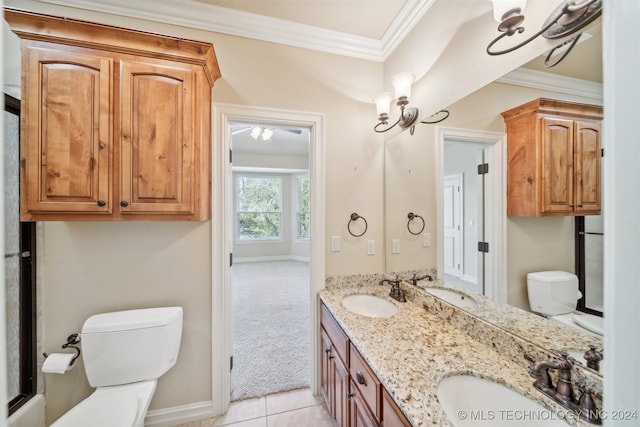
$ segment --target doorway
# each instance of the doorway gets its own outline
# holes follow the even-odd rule
[[[231,339],[232,343],[231,400],[243,400],[291,390],[309,387],[309,302],[310,294],[309,247],[310,243],[309,222],[310,183],[309,178],[309,128],[260,120],[248,122],[230,122],[232,158],[232,196],[233,262],[231,270]]]
[[[467,289],[469,284],[479,292],[496,301],[506,303],[507,298],[506,279],[506,206],[505,202],[506,186],[505,162],[506,144],[506,135],[501,133],[454,128],[438,127],[436,131],[436,157],[438,246],[437,250],[439,278],[445,279],[444,194],[444,176],[456,172],[462,172],[466,197],[461,204],[468,214],[462,213],[461,230],[476,228],[475,233],[467,233],[468,239],[461,237],[462,247],[460,258],[469,261],[478,260],[474,268],[472,261],[467,263],[466,274],[463,265],[460,276],[468,280],[457,283]],[[447,167],[446,157],[451,157],[457,161],[464,157],[471,157],[472,167],[466,169],[459,167]],[[462,151],[458,154],[446,155],[447,147],[450,143]],[[454,281],[460,280],[453,275],[446,278]],[[477,189],[472,192],[470,183],[475,183]],[[478,168],[478,164],[487,164],[487,167]],[[471,210],[471,206],[476,206],[476,213]]]
[[[214,130],[212,192],[212,270],[212,399],[211,413],[215,415],[225,413],[231,400],[232,328],[232,262],[235,236],[234,219],[232,214],[234,210],[232,156],[232,123],[259,123],[279,125],[309,130],[309,153],[308,168],[310,197],[309,206],[309,279],[308,296],[309,326],[307,332],[309,344],[308,358],[310,390],[315,394],[319,393],[319,363],[318,359],[319,321],[319,310],[316,298],[317,292],[324,288],[324,224],[322,220],[324,209],[324,161],[323,144],[324,118],[323,114],[216,103],[214,107]]]

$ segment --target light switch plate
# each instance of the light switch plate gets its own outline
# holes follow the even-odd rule
[[[392,239],[392,254],[396,254],[400,253],[400,240],[398,239]]]
[[[341,240],[340,236],[331,236],[331,251],[333,252],[337,252],[341,250]]]
[[[431,245],[431,238],[430,233],[423,233],[423,247],[430,247]]]
[[[375,253],[375,240],[368,240],[367,243],[367,254],[370,255],[374,255]]]

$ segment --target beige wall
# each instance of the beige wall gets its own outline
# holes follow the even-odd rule
[[[343,237],[341,253],[326,252],[326,274],[335,274],[383,271],[383,254],[366,256],[366,239],[373,239],[382,244],[383,234],[382,180],[383,144],[382,137],[374,133],[375,109],[370,99],[382,87],[382,64],[229,36],[38,3],[27,0],[5,1],[6,5],[45,13],[213,42],[222,74],[214,89],[214,102],[322,113],[325,117],[324,140],[326,205],[324,219],[327,236],[338,235]],[[92,313],[135,307],[180,304],[185,310],[183,341],[177,365],[160,380],[151,409],[165,408],[211,400],[211,223],[92,223],[52,222],[45,226],[45,267],[44,276],[46,297],[43,309],[45,329],[45,351],[56,351],[69,334],[79,330],[85,318]],[[80,365],[67,375],[46,376],[47,419],[50,423],[88,394],[90,390]],[[348,238],[346,227],[351,211],[367,217],[370,226],[365,239]],[[10,48],[6,54],[14,58],[18,51]]]

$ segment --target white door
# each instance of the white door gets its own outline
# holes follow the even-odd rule
[[[443,193],[444,199],[444,266],[445,273],[457,277],[461,277],[462,253],[462,208],[463,178],[461,173],[444,176],[444,189]]]

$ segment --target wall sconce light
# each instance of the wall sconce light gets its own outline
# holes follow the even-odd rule
[[[395,98],[390,92],[385,92],[377,95],[374,100],[377,111],[379,123],[374,127],[374,131],[380,133],[386,132],[398,125],[403,129],[410,128],[411,135],[413,135],[416,121],[418,117],[419,111],[417,107],[407,107],[411,93],[411,86],[415,78],[413,74],[408,72],[402,72],[393,76],[392,81],[395,91]],[[396,100],[396,105],[400,107],[400,116],[396,122],[390,125],[388,121],[390,112],[391,104],[394,99]],[[419,123],[430,124],[437,123],[444,120],[449,116],[449,111],[442,110],[432,116],[432,117],[442,113],[446,114],[444,117],[432,122],[426,121],[422,121]]]
[[[521,25],[525,18],[522,13],[527,0],[491,0],[493,4],[494,18],[499,23],[498,30],[502,33],[489,44],[486,51],[490,55],[502,55],[513,51],[527,44],[541,35],[548,39],[555,39],[567,36],[581,29],[600,16],[602,8],[602,0],[564,0],[548,17],[539,31],[527,39],[512,47],[502,50],[492,50],[493,46],[503,38],[523,33],[525,29]],[[577,43],[582,32],[552,49],[548,54],[545,60],[545,67],[553,67],[562,61],[569,53]],[[552,64],[550,60],[557,49],[569,46],[562,56]]]

